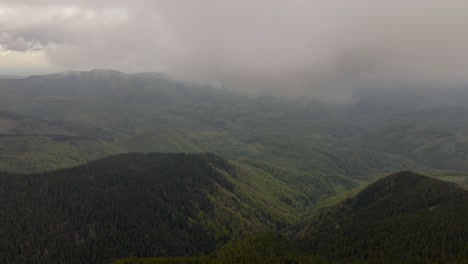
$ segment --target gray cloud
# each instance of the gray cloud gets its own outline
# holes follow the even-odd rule
[[[0,36],[0,45],[2,45],[5,49],[19,51],[24,51],[29,50],[32,45],[28,42],[22,37],[16,38],[7,33],[2,33]]]
[[[234,1],[224,0],[89,1],[34,1],[6,1],[0,3],[0,41],[7,49],[22,50],[40,47],[44,49],[51,64],[62,69],[114,68],[126,71],[154,71],[162,70],[181,78],[216,81],[245,90],[266,90],[287,94],[298,92],[337,100],[349,97],[353,88],[363,82],[385,80],[440,82],[446,80],[466,81],[468,74],[468,35],[464,33],[468,20],[468,2],[453,0],[361,0],[349,1],[327,0],[238,0]]]

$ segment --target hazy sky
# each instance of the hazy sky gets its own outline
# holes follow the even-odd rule
[[[0,74],[23,74],[70,70],[88,70],[96,68],[111,68],[127,72],[162,71],[184,78],[213,81],[239,86],[245,89],[269,89],[286,93],[298,91],[318,94],[324,97],[345,98],[355,86],[367,81],[392,80],[465,82],[468,76],[468,0],[315,0],[140,0],[123,1],[113,0],[74,1],[60,0],[0,0]]]

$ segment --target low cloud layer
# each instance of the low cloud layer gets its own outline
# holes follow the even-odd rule
[[[180,78],[215,82],[245,90],[266,90],[284,94],[306,94],[330,100],[341,100],[349,97],[353,89],[366,83],[392,80],[431,83],[465,83],[468,75],[468,35],[464,33],[468,24],[468,2],[452,0],[357,0],[353,1],[323,0],[226,0],[84,1],[51,0],[37,1],[5,0],[0,3],[0,61],[0,70],[6,71],[18,68],[18,57],[42,56],[41,62],[29,68],[62,70],[102,68],[113,68],[128,72],[145,71],[164,71]]]

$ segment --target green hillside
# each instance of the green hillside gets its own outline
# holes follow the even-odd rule
[[[89,160],[100,158],[113,154],[123,152],[123,149],[114,143],[111,135],[100,129],[92,125],[76,121],[50,121],[6,111],[0,111],[0,170],[20,173],[37,172],[67,167],[83,163]]]
[[[293,232],[290,238],[271,231],[254,232],[240,237],[208,256],[186,258],[128,258],[116,261],[113,264],[185,264],[198,263],[202,264],[243,263],[380,263],[465,263],[468,259],[468,245],[466,225],[468,192],[455,185],[409,172],[401,172],[384,178],[368,186],[354,197],[338,205],[323,209],[322,212],[298,226],[300,232]]]
[[[323,210],[320,215],[305,227],[301,234],[305,251],[312,254],[320,255],[339,260],[379,263],[393,263],[397,262],[416,263],[420,262],[453,263],[462,263],[468,259],[468,231],[465,226],[468,218],[468,192],[454,184],[408,172],[401,172],[384,178],[365,188],[356,197],[346,200],[338,206]]]
[[[114,261],[113,264],[239,264],[252,264],[261,263],[282,264],[293,263],[297,264],[320,263],[332,263],[328,259],[318,256],[314,256],[305,254],[284,236],[278,233],[269,231],[258,231],[253,233],[247,234],[229,243],[225,246],[209,256],[189,257],[178,257],[172,258],[168,257],[146,258],[130,258]]]
[[[0,209],[2,213],[0,229],[2,236],[0,243],[0,263],[22,263],[26,262],[49,263],[81,263],[85,260],[94,263],[105,263],[113,259],[131,256],[190,256],[209,253],[233,238],[246,232],[262,228],[279,230],[298,223],[305,207],[320,197],[334,194],[333,186],[320,176],[306,188],[287,184],[281,177],[231,163],[212,154],[140,154],[136,153],[113,156],[76,167],[45,173],[28,175],[0,173]]]
[[[120,143],[125,149],[129,151],[150,152],[160,152],[171,153],[192,152],[190,153],[202,152],[200,148],[194,144],[189,141],[184,134],[169,130],[162,130],[158,131],[154,131],[137,135],[126,140]]]

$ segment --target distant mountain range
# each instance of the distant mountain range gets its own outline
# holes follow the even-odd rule
[[[12,75],[0,75],[0,79],[18,79],[25,78],[24,76]]]
[[[361,89],[353,102],[339,105],[328,104],[308,98],[276,97],[265,95],[247,95],[230,90],[177,81],[157,73],[127,74],[112,70],[94,70],[87,72],[69,72],[0,80],[0,243],[0,262],[5,263],[125,263],[338,263],[348,262],[389,263],[465,262],[467,255],[465,222],[467,218],[466,193],[468,186],[468,92],[464,89]],[[396,171],[417,171],[440,180],[405,172],[389,175]]]
[[[42,75],[32,75],[26,78],[29,79],[58,79],[81,80],[117,80],[126,80],[134,78],[162,78],[165,76],[161,73],[151,72],[128,74],[119,71],[108,69],[96,69],[89,71],[68,71],[57,73]]]
[[[426,105],[421,101],[421,93],[406,90],[360,91],[356,101],[347,105],[329,105],[309,99],[280,98],[265,96],[249,96],[230,91],[176,81],[157,73],[127,74],[112,70],[95,70],[87,72],[68,72],[18,79],[0,80],[0,110],[58,123],[78,125],[87,130],[87,145],[100,150],[104,143],[107,147],[102,150],[93,151],[92,159],[126,151],[161,152],[212,152],[234,161],[252,164],[258,161],[295,172],[301,172],[331,175],[345,179],[369,180],[383,174],[401,170],[417,170],[442,175],[450,175],[451,180],[462,183],[468,178],[463,175],[468,168],[468,125],[465,120],[468,110],[464,100],[466,93],[451,90],[444,93],[439,90],[428,89],[424,94]],[[72,159],[51,161],[43,155],[27,151],[23,154],[32,157],[30,166],[20,167],[14,164],[11,158],[0,159],[0,169],[21,172],[42,171],[76,165],[88,159],[88,150]],[[56,142],[40,142],[41,149],[53,148],[64,157],[70,156],[56,147]],[[0,150],[0,156],[16,156],[15,144],[5,150]],[[341,184],[340,190],[349,189],[353,184]],[[101,131],[93,139],[94,131]],[[1,122],[11,122],[2,118]]]

